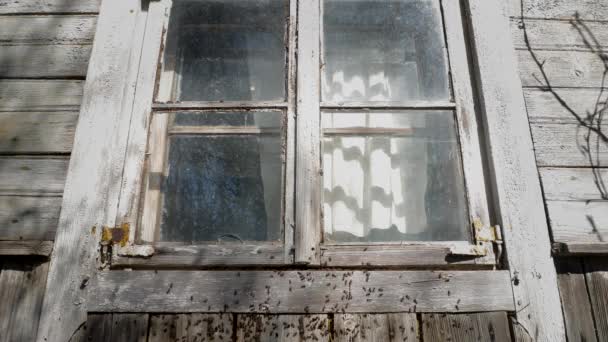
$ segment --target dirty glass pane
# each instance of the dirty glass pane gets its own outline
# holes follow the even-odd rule
[[[324,101],[371,101],[448,100],[449,96],[447,64],[445,54],[445,45],[439,0],[324,0],[323,33],[323,55],[324,59],[322,96]]]
[[[211,111],[199,111],[197,112],[188,112],[176,113],[174,116],[173,126],[224,126],[245,127],[268,128],[280,128],[281,124],[282,113],[278,111],[271,112],[249,111],[227,111],[223,112]]]
[[[282,138],[278,131],[270,134],[170,134],[166,176],[161,186],[163,196],[160,232],[160,241],[238,243],[246,241],[282,241],[281,226],[282,169]],[[269,126],[280,127],[281,115],[273,113],[257,113],[248,125],[243,124],[251,118],[247,115],[241,115],[241,123],[236,122],[238,114],[201,114],[183,113],[176,115],[176,122],[181,121],[184,126],[188,121],[192,124],[198,120],[203,125],[226,125],[226,120],[231,119],[233,126],[254,127],[258,124],[257,117],[263,117]]]
[[[286,21],[288,8],[286,0],[174,0],[170,18],[164,64],[167,70],[175,70],[174,81],[174,101],[242,101],[283,100],[285,96],[285,85],[286,51],[285,47]]]
[[[327,243],[426,241],[460,241],[469,240],[464,184],[453,111],[406,112],[388,112],[322,113],[323,132],[323,209],[324,239]]]

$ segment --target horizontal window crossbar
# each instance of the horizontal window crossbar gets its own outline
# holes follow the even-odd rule
[[[249,127],[227,126],[175,126],[170,128],[168,132],[169,135],[186,135],[209,134],[217,134],[234,135],[245,134],[268,135],[278,135],[282,132],[280,128],[271,128]]]
[[[286,109],[289,103],[285,102],[268,101],[270,102],[256,101],[245,102],[235,101],[222,102],[212,101],[190,101],[186,102],[164,103],[154,103],[151,108],[155,111],[161,111],[165,112],[189,110],[212,109]]]
[[[321,109],[389,109],[393,110],[397,109],[406,110],[421,110],[454,109],[456,108],[456,104],[452,102],[439,102],[417,101],[395,102],[355,102],[350,101],[346,102],[321,102]]]

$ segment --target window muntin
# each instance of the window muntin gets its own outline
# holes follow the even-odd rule
[[[367,243],[425,241],[465,241],[470,239],[464,185],[453,111],[407,111],[359,110],[355,111],[335,111],[322,113],[323,151],[323,213],[324,243]]]

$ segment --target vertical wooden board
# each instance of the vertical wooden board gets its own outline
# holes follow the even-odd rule
[[[191,314],[188,332],[188,341],[192,342],[215,341],[231,341],[232,339],[234,329],[233,314]]]
[[[147,342],[148,324],[148,314],[112,314],[112,332],[110,341],[115,342]]]
[[[587,288],[585,280],[585,276],[582,265],[582,259],[576,258],[561,258],[556,261],[556,267],[558,274],[558,282],[562,306],[566,327],[567,338],[569,342],[590,342],[597,341],[594,328],[594,324],[591,306],[587,292]]]
[[[182,315],[176,315],[151,315],[149,322],[149,328],[148,341],[151,342],[174,341],[179,336],[187,336],[187,331],[185,332],[181,330],[177,332],[177,322],[186,318]],[[180,327],[183,325],[179,323]]]
[[[39,153],[61,153],[66,154],[71,152],[75,128],[79,114],[75,111],[73,112],[36,112],[0,113],[0,153],[38,154]]]
[[[24,261],[24,259],[14,259],[4,261],[0,275],[0,341],[22,342],[33,341],[36,337],[36,328],[40,318],[40,314],[47,276],[48,266],[48,262],[42,262],[31,260]]]
[[[76,1],[72,0],[29,0],[25,1],[21,0],[0,0],[0,14],[36,13],[94,13],[98,11],[101,0],[80,0]]]
[[[249,341],[288,341],[292,342],[315,341],[330,341],[331,332],[327,315],[250,315],[245,314],[237,316],[237,322],[236,341],[240,342]]]
[[[84,81],[78,80],[13,80],[5,79],[0,81],[0,111],[24,111],[28,110],[33,111],[62,110],[78,110],[80,106],[82,98]]]
[[[608,258],[604,257],[599,258],[586,258],[584,261],[584,268],[586,275],[588,290],[595,320],[597,336],[599,341],[608,341]]]
[[[418,323],[416,314],[410,313],[395,313],[393,314],[336,314],[334,317],[334,341],[341,342],[388,341],[392,342],[403,341],[419,341]]]
[[[511,342],[511,337],[508,319],[505,312],[490,312],[486,313],[464,314],[422,314],[422,334],[424,342],[439,342],[448,341],[459,342],[478,341]]]
[[[0,45],[0,77],[13,78],[35,78],[58,77],[82,77],[86,76],[88,63],[91,52],[91,45],[71,45],[57,44],[41,45],[35,44],[21,45],[10,45]]]
[[[113,325],[112,318],[113,320],[112,314],[92,313],[87,315],[87,320],[85,326],[84,333],[79,336],[80,339],[76,341],[85,342],[104,342],[109,341],[112,335],[112,329]]]

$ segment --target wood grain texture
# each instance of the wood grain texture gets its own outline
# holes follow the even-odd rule
[[[75,341],[86,342],[106,342],[111,337],[113,324],[112,323],[112,314],[108,314],[90,313],[87,318],[85,329],[80,329],[78,334],[79,340]]]
[[[463,314],[423,314],[421,323],[422,327],[422,333],[425,342],[432,342],[455,341],[453,342],[478,341],[511,342],[511,336],[508,319],[505,312],[490,312],[491,313]]]
[[[0,240],[53,240],[55,235],[56,227],[58,221],[61,205],[61,197],[38,197],[16,196],[0,196]]]
[[[587,243],[608,242],[608,201],[558,201],[552,200],[546,202],[550,224],[552,230],[554,242],[574,242]]]
[[[97,15],[51,15],[43,16],[21,15],[3,17],[0,23],[0,42],[23,43],[47,43],[52,42],[56,43],[87,44],[92,44],[97,19]]]
[[[0,111],[59,111],[63,110],[76,111],[79,109],[82,98],[84,82],[79,80],[4,80],[0,79]]]
[[[110,341],[115,342],[148,342],[148,314],[112,314],[112,333]]]
[[[601,200],[604,194],[601,186],[597,183],[600,179],[604,181],[608,179],[608,169],[572,168],[540,168],[540,173],[546,200],[580,200],[584,201],[597,200]]]
[[[327,315],[238,315],[237,321],[236,342],[257,341],[276,341],[297,342],[312,341],[327,342],[331,340],[331,333],[329,320]]]
[[[395,313],[391,314],[338,314],[334,315],[334,341],[339,342],[385,342],[418,341],[419,331],[416,314],[408,313]]]
[[[522,13],[522,1],[523,1],[523,13],[524,17],[529,17],[551,19],[571,19],[577,12],[582,19],[589,20],[605,20],[608,16],[608,4],[602,0],[584,0],[576,1],[566,0],[507,0],[509,8],[509,15],[516,17],[521,17]]]
[[[110,312],[230,312],[242,313],[255,312],[282,313],[370,312],[461,312],[496,310],[513,310],[513,303],[508,272],[504,271],[371,271],[233,271],[110,271],[98,273],[89,292],[88,310]]]
[[[68,162],[68,158],[52,158],[4,157],[0,157],[0,194],[11,195],[11,194],[22,195],[32,194],[58,196],[63,192]]]
[[[53,247],[53,241],[31,241],[25,240],[23,241],[0,241],[0,256],[42,256],[47,257],[51,254]]]
[[[525,44],[524,35],[523,24],[524,22],[530,44],[533,49],[570,50],[580,49],[587,50],[588,48],[581,33],[569,21],[559,20],[531,19],[511,18],[511,28],[513,43],[516,49],[525,50],[529,47]],[[585,22],[584,25],[594,36],[602,48],[608,47],[608,22]]]
[[[595,320],[598,341],[608,341],[608,264],[605,257],[597,258],[588,258],[584,259],[584,268],[588,291]]]
[[[591,134],[588,129],[577,124],[565,124],[539,123],[537,124],[531,124],[531,128],[536,154],[536,158],[538,166],[590,167],[599,165],[608,166],[608,144],[598,143],[598,136],[594,133]],[[588,145],[586,140],[590,133],[590,138]],[[603,130],[608,131],[608,123]]]
[[[557,123],[578,123],[577,117],[565,107],[561,105],[552,93],[530,87],[523,90],[530,121],[533,123],[550,122]],[[606,105],[608,98],[608,93],[604,90],[598,89],[565,88],[555,89],[558,96],[563,99],[577,116],[584,119],[588,113],[592,113]]]
[[[66,154],[71,152],[75,129],[78,117],[78,112],[29,112],[7,113],[0,112],[0,153],[21,154],[58,153],[62,153]]]
[[[98,12],[101,0],[81,0],[77,1],[69,0],[30,0],[26,1],[18,0],[0,0],[0,14],[39,13],[93,13]]]
[[[4,44],[0,46],[0,77],[9,78],[55,78],[82,77],[86,76],[88,63],[91,52],[91,45],[82,45],[78,44],[74,45],[58,44],[43,45],[35,44],[24,44],[14,45]]]
[[[47,276],[48,266],[48,262],[26,261],[22,259],[4,259],[1,265],[2,269],[0,276],[0,328],[0,341],[23,342],[33,341],[36,337],[36,327],[40,318],[40,314]]]
[[[77,128],[69,173],[66,184],[53,255],[51,261],[46,291],[54,295],[45,297],[37,341],[66,341],[86,320],[86,306],[81,304],[85,302],[86,286],[82,286],[96,268],[97,238],[91,234],[92,227],[114,226],[115,222],[119,188],[125,150],[121,146],[127,142],[128,126],[123,123],[130,119],[130,113],[123,113],[123,106],[132,105],[134,87],[130,82],[129,70],[138,69],[130,63],[135,54],[131,53],[138,35],[137,25],[141,15],[141,3],[136,0],[102,2],[91,61],[84,90],[83,103]]]
[[[592,52],[584,51],[565,51],[543,50],[535,50],[534,53],[541,62],[544,62],[544,69],[553,87],[605,87],[602,77],[604,69],[604,65],[600,57]],[[517,50],[517,54],[519,65],[519,73],[523,87],[541,87],[545,86],[539,67],[532,58],[529,51],[525,50]]]
[[[231,341],[233,334],[233,316],[230,314],[178,314],[174,315],[151,315],[148,342],[183,341],[195,342],[212,341]]]
[[[538,341],[560,342],[566,340],[564,324],[559,299],[555,269],[551,255],[551,244],[534,152],[522,89],[522,82],[517,74],[518,66],[516,52],[513,48],[509,20],[504,14],[504,3],[498,0],[468,0],[467,19],[470,23],[475,49],[473,54],[478,66],[477,87],[481,100],[488,148],[489,166],[493,179],[494,206],[498,212],[497,220],[502,229],[516,307],[516,319],[524,331],[533,332]]]
[[[566,331],[569,342],[589,342],[598,341],[595,334],[594,321],[590,301],[588,297],[584,271],[582,265],[582,259],[574,258],[561,258],[556,261],[556,267],[558,274],[558,283],[566,327]]]

